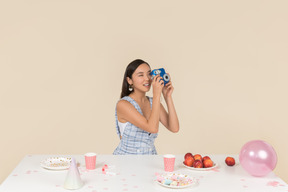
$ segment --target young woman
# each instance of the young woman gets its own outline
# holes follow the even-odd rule
[[[123,80],[121,98],[117,103],[115,112],[117,133],[120,138],[120,143],[113,153],[115,155],[124,155],[128,154],[145,155],[157,154],[154,144],[154,141],[157,136],[159,127],[159,121],[170,131],[175,133],[179,131],[179,123],[172,98],[172,93],[174,89],[171,81],[164,86],[164,82],[161,76],[157,75],[152,80],[150,75],[151,69],[148,63],[142,60],[138,59],[131,62],[126,69]],[[167,106],[168,114],[160,101],[161,92],[163,95]],[[153,98],[145,95],[150,89],[151,85],[153,88]]]

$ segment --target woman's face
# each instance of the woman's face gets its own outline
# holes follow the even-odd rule
[[[133,88],[143,92],[148,92],[150,90],[152,79],[151,81],[151,76],[150,74],[151,70],[149,66],[147,64],[143,63],[144,64],[139,65],[137,69],[136,69],[132,75],[132,80],[130,82],[128,81],[129,84],[133,84]]]

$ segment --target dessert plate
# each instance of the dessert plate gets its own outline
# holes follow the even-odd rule
[[[174,173],[165,173],[161,175],[158,175],[155,181],[155,182],[164,187],[176,189],[177,189],[185,188],[194,186],[193,187],[197,186],[198,182],[196,179],[186,174]]]
[[[71,159],[72,158],[64,157],[51,157],[49,158],[48,158],[40,162],[41,167],[46,168],[44,169],[57,170],[61,170],[68,169],[70,167]]]
[[[214,165],[212,167],[204,168],[197,168],[188,166],[183,163],[184,166],[189,169],[197,171],[204,171],[213,169],[217,167],[218,166],[215,162]]]

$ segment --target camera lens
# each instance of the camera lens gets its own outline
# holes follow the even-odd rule
[[[163,77],[164,81],[169,81],[170,79],[168,74],[164,74]]]

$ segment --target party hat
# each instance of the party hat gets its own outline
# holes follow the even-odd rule
[[[69,189],[78,189],[82,187],[84,183],[83,182],[80,177],[80,175],[76,162],[74,158],[72,158],[71,162],[70,167],[67,174],[64,185],[64,188]]]

